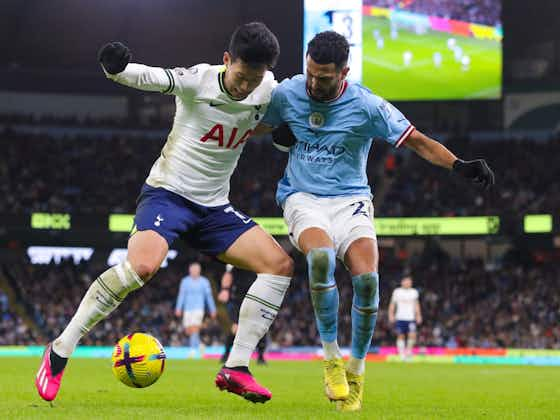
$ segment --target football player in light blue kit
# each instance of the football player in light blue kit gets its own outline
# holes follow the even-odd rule
[[[205,307],[207,309],[212,319],[216,319],[216,308],[209,280],[205,277],[201,275],[201,266],[197,261],[189,265],[189,275],[182,279],[176,301],[175,314],[178,317],[183,316],[183,327],[187,336],[189,336],[189,344],[193,352],[200,351],[200,330],[204,316]]]
[[[259,129],[261,133],[283,124],[287,125],[285,136],[272,134],[276,144],[289,146],[289,161],[283,177],[278,184],[277,201],[282,208],[292,242],[307,258],[311,295],[318,327],[324,350],[325,391],[329,399],[337,401],[337,410],[354,411],[361,409],[365,374],[365,358],[373,335],[379,302],[378,252],[373,220],[372,196],[366,173],[367,158],[373,140],[382,139],[397,147],[404,144],[428,161],[448,169],[486,188],[494,183],[494,175],[484,160],[464,162],[439,143],[422,134],[393,106],[360,85],[346,81],[349,46],[346,38],[332,31],[318,33],[307,45],[307,74],[286,79],[275,89],[271,103]],[[351,356],[345,368],[337,342],[339,296],[334,276],[337,256],[351,273],[353,287]]]

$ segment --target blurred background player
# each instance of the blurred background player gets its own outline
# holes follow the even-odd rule
[[[470,56],[466,55],[463,55],[461,59],[461,65],[462,71],[466,71],[465,72],[470,70],[471,59]]]
[[[394,324],[397,335],[397,349],[401,360],[411,360],[413,353],[413,349],[416,342],[417,334],[417,326],[422,323],[421,309],[419,299],[419,293],[416,289],[412,287],[413,281],[411,276],[407,275],[401,279],[401,286],[395,289],[392,294],[388,311],[389,323]]]
[[[250,274],[248,273],[238,273],[234,278],[233,273],[233,266],[228,264],[221,280],[221,289],[217,297],[218,301],[226,305],[229,320],[224,347],[224,352],[221,358],[221,362],[225,362],[228,358],[233,344],[238,325],[239,313],[242,301],[248,290],[253,280],[252,278],[242,274]],[[264,356],[266,349],[268,338],[266,334],[258,343],[256,349],[258,353],[257,363],[263,365],[267,364]]]
[[[178,317],[182,316],[182,326],[187,337],[189,337],[189,345],[194,356],[197,351],[201,352],[200,331],[206,308],[212,320],[216,318],[216,308],[212,293],[211,285],[208,279],[201,275],[201,266],[197,261],[189,265],[189,275],[183,278],[181,281],[176,303],[175,314]]]
[[[403,52],[403,63],[405,67],[409,67],[411,64],[413,58],[413,54],[412,52],[407,50],[408,51]]]
[[[293,274],[293,261],[273,238],[250,218],[232,206],[229,199],[230,179],[246,142],[261,119],[277,83],[271,71],[281,53],[277,37],[262,23],[254,22],[239,26],[233,33],[220,65],[199,64],[188,68],[165,69],[131,62],[131,49],[119,42],[111,42],[101,47],[98,57],[102,69],[108,79],[131,88],[174,95],[176,108],[173,126],[161,153],[142,187],[128,244],[126,260],[106,270],[91,283],[75,314],[64,330],[46,349],[35,380],[36,389],[43,399],[50,401],[56,398],[67,362],[81,338],[99,322],[109,316],[131,292],[140,288],[156,274],[174,241],[180,238],[193,248],[210,256],[257,273],[247,298],[243,301],[237,334],[230,356],[214,381],[221,390],[227,390],[254,402],[267,402],[273,394],[255,381],[248,368],[251,354],[276,317]]]
[[[434,52],[432,58],[434,66],[434,67],[439,68],[441,67],[443,59],[441,52],[437,51],[438,52]]]
[[[318,33],[309,43],[306,54],[307,74],[286,79],[276,87],[266,114],[259,129],[289,125],[273,133],[274,142],[284,146],[292,144],[284,177],[279,181],[276,198],[282,208],[290,239],[295,247],[307,257],[309,286],[317,324],[324,352],[324,385],[327,398],[337,401],[337,409],[341,411],[361,410],[365,377],[365,360],[375,328],[379,303],[379,285],[377,237],[373,223],[372,194],[366,171],[367,160],[373,139],[382,139],[395,147],[406,145],[426,161],[449,170],[486,189],[494,183],[494,174],[483,159],[464,162],[441,144],[418,131],[398,109],[360,85],[346,80],[350,47],[345,37],[333,31]],[[334,275],[337,259],[341,260],[351,275],[353,284],[351,355],[345,367],[338,344],[338,325],[339,293]]]

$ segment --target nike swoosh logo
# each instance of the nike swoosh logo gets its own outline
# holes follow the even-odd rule
[[[211,107],[217,107],[222,105],[226,105],[223,103],[218,103],[210,102],[209,105]]]

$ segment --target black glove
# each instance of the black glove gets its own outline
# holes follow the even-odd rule
[[[294,145],[297,141],[297,139],[287,124],[282,124],[271,133],[273,140],[273,145],[281,151],[285,152],[289,152],[290,147]]]
[[[453,171],[464,178],[485,189],[487,189],[495,184],[495,177],[493,172],[484,159],[480,159],[469,161],[464,161],[458,158],[453,164]]]
[[[117,74],[121,72],[125,69],[131,58],[131,53],[128,47],[122,43],[117,41],[108,43],[102,46],[98,52],[98,60],[103,66],[106,71],[111,74]]]

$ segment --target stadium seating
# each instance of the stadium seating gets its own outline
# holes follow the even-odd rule
[[[560,348],[560,328],[557,324],[557,315],[560,310],[560,299],[555,291],[560,287],[560,268],[553,264],[526,266],[508,263],[499,269],[477,260],[456,260],[438,255],[428,254],[416,256],[411,259],[415,285],[420,291],[424,321],[419,330],[419,344],[425,346],[476,347]],[[70,260],[57,265],[32,265],[22,260],[19,264],[3,268],[18,289],[24,302],[32,302],[32,316],[41,333],[40,341],[44,342],[57,336],[70,319],[88,285],[104,267],[98,264],[74,265]],[[129,297],[124,304],[83,339],[83,344],[98,345],[111,345],[129,330],[147,331],[160,338],[164,345],[180,345],[183,341],[180,323],[173,313],[178,286],[186,265],[180,260],[161,270],[153,281]],[[319,345],[319,340],[309,296],[304,259],[296,257],[296,273],[285,301],[271,332],[272,341],[279,346],[296,346]],[[392,289],[398,285],[400,270],[381,268],[382,290],[381,307],[373,345],[393,345],[394,334],[387,320],[387,309]],[[350,340],[350,309],[352,294],[350,276],[340,267],[336,274],[341,297],[339,336],[342,345],[348,345]],[[9,332],[9,343],[32,344],[37,340],[23,323],[8,312],[4,312],[1,328]],[[217,323],[209,322],[202,337],[209,344],[223,342],[223,331]],[[216,289],[224,265],[208,260],[204,264],[204,274],[208,276]]]

